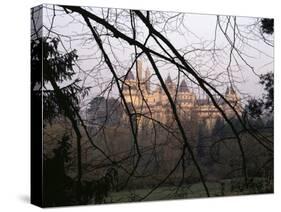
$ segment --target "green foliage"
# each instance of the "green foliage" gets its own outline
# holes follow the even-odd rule
[[[268,109],[270,113],[272,113],[274,109],[274,77],[273,72],[270,72],[266,74],[261,76],[260,79],[260,83],[263,85],[266,92],[267,93],[263,96],[264,100],[263,99],[264,106],[267,111]]]
[[[118,182],[118,170],[112,167],[108,169],[107,168],[106,174],[98,179],[96,180],[88,181],[84,181],[82,185],[82,200],[84,204],[87,204],[92,203],[93,200],[95,204],[99,204],[104,203],[109,194],[110,191],[112,191],[116,190]]]
[[[262,112],[263,103],[261,101],[254,99],[252,99],[248,101],[247,110],[248,113],[251,117],[256,118],[260,117],[262,115],[263,111]]]
[[[61,140],[58,142],[59,146],[58,148],[54,150],[55,155],[58,157],[64,158],[63,159],[65,163],[69,162],[71,158],[70,155],[71,154],[70,151],[72,146],[70,142],[69,141],[70,139],[68,135],[64,134]]]
[[[198,135],[197,150],[197,154],[200,159],[203,159],[205,157],[206,153],[206,147],[205,149],[206,144],[207,140],[206,142],[206,138],[208,135],[207,130],[208,130],[205,124],[204,123],[200,123],[198,129]]]
[[[260,80],[260,84],[264,86],[264,89],[266,93],[263,96],[263,98],[257,99],[252,99],[248,101],[248,105],[246,107],[246,113],[250,115],[253,118],[259,118],[263,115],[268,114],[272,114],[274,110],[274,76],[272,72],[270,72],[264,75],[261,75]]]
[[[216,122],[215,123],[214,127],[212,131],[212,136],[217,136],[215,137],[221,138],[223,136],[223,132],[225,125],[224,127],[224,122],[221,118],[217,118]]]
[[[49,81],[54,80],[61,83],[62,82],[69,80],[71,80],[73,76],[75,73],[73,67],[73,66],[78,58],[78,55],[76,54],[76,50],[72,50],[72,51],[64,54],[60,53],[58,49],[59,40],[56,38],[44,38],[42,39],[43,51],[43,78],[44,82],[48,82]]]
[[[31,41],[31,54],[32,72],[34,76],[32,88],[37,84],[42,84],[43,88],[44,119],[50,122],[56,117],[60,115],[65,115],[66,111],[70,112],[71,105],[73,109],[79,111],[79,105],[80,97],[83,97],[88,94],[89,87],[84,88],[79,85],[80,79],[73,79],[75,75],[75,72],[73,67],[78,57],[77,53],[75,49],[69,52],[65,53],[61,53],[58,48],[60,42],[58,38],[43,37]],[[59,85],[61,86],[57,88],[60,90],[61,96],[59,96],[54,90],[54,86]],[[43,65],[43,83],[41,77],[41,71]],[[41,95],[41,92],[37,92],[36,96],[37,95]],[[69,84],[65,86],[66,82]]]
[[[76,196],[73,200],[73,202],[80,202],[81,179],[82,178],[81,163],[81,147],[80,145],[81,135],[78,124],[78,118],[80,107],[79,105],[81,98],[88,94],[89,87],[84,87],[79,84],[81,80],[75,77],[76,73],[74,69],[74,66],[78,56],[75,49],[69,52],[61,52],[59,48],[60,41],[58,38],[42,37],[31,41],[31,55],[32,71],[35,76],[32,80],[32,94],[42,99],[42,90],[43,92],[43,120],[52,124],[53,119],[63,116],[69,119],[75,132],[77,140],[77,144],[80,148],[76,147],[78,151],[77,156],[77,179],[72,179],[66,176],[65,163],[72,159],[68,155],[70,146],[68,142],[69,138],[70,137],[64,136],[59,144],[59,148],[54,150],[54,158],[45,158],[44,163],[44,178],[45,182],[44,187],[46,191],[45,200],[46,204],[53,205],[63,205],[68,203],[71,204],[69,194],[73,195],[76,189]],[[38,83],[42,87],[38,90],[34,89]]]
[[[263,33],[269,34],[273,34],[274,30],[274,19],[264,18],[261,21],[261,28]]]
[[[70,151],[72,146],[67,135],[63,135],[62,139],[58,143],[58,147],[53,150],[54,156],[52,157],[48,157],[44,154],[43,173],[43,181],[44,179],[43,185],[44,189],[43,190],[43,198],[45,206],[50,206],[67,205],[74,201],[73,195],[74,191],[73,190],[74,180],[67,176],[66,171],[66,164],[70,161],[71,157],[70,158],[71,153]]]

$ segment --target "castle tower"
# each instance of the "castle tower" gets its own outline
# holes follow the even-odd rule
[[[172,84],[172,80],[170,75],[169,73],[165,81],[165,84],[168,85]]]
[[[189,91],[188,87],[184,79],[181,81],[181,83],[179,87],[179,92],[186,93],[190,92]]]
[[[131,70],[130,70],[124,78],[125,82],[123,86],[123,94],[127,103],[131,103],[134,104],[137,100],[137,87],[135,78]]]
[[[134,81],[135,79],[133,73],[130,71],[132,70],[130,70],[127,75],[126,77],[125,75],[125,80],[128,81]]]
[[[240,100],[240,99],[236,92],[232,86],[228,86],[226,90],[225,95],[226,100],[228,100],[233,106],[237,104]]]
[[[136,73],[137,75],[136,80],[142,81],[143,77],[142,79],[142,61],[138,60],[136,62]]]
[[[175,86],[171,78],[170,74],[168,74],[168,76],[165,81],[165,85],[166,85],[168,89],[171,94],[175,93]]]
[[[238,113],[240,113],[242,112],[242,108],[240,100],[240,98],[237,93],[232,86],[228,86],[225,93],[225,97],[228,102],[233,106]],[[227,104],[225,110],[228,116],[235,116],[235,113]]]
[[[148,68],[147,68],[145,72],[145,87],[148,94],[150,93],[150,78],[151,74]]]
[[[178,99],[181,106],[188,107],[193,107],[195,102],[195,97],[193,93],[191,92],[190,91],[187,85],[185,80],[183,79],[180,84],[178,92]]]

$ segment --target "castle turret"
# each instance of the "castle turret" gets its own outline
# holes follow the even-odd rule
[[[126,81],[135,80],[133,73],[131,71],[131,69],[125,77],[125,79]]]
[[[171,78],[170,74],[168,74],[167,78],[165,80],[165,85],[167,88],[169,92],[173,99],[175,97],[176,89],[176,87]],[[166,105],[168,103],[168,99],[166,95],[164,95],[162,99],[164,105]]]
[[[150,93],[150,77],[151,75],[149,69],[147,68],[145,72],[145,86],[147,93]]]
[[[182,81],[179,87],[179,92],[189,92],[188,86],[187,85],[185,81],[186,80],[182,80]]]
[[[172,84],[173,83],[171,77],[169,73],[168,76],[165,81],[165,84],[168,85]]]
[[[136,65],[136,69],[137,77],[136,78],[140,81],[142,81],[143,77],[142,79],[142,61],[138,60],[137,59]]]
[[[226,100],[230,102],[233,106],[237,104],[240,100],[240,99],[236,92],[232,86],[228,86],[226,90],[225,95]]]
[[[195,97],[193,93],[191,92],[190,91],[187,85],[185,80],[183,79],[180,84],[178,92],[178,100],[181,106],[189,106],[189,107],[193,106],[195,101]]]
[[[136,81],[134,76],[131,70],[130,70],[124,78],[125,81],[123,87],[123,94],[127,103],[134,103],[136,101],[137,93]]]
[[[225,97],[228,102],[233,106],[238,113],[241,113],[242,109],[240,101],[240,98],[237,93],[232,86],[228,86],[225,93]],[[226,111],[227,115],[231,116],[235,116],[235,113],[227,104],[224,110]]]

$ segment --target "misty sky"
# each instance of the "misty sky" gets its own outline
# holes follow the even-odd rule
[[[214,80],[207,80],[223,92],[229,84],[226,70],[230,59],[230,46],[226,38],[217,25],[217,15],[208,15],[190,14],[186,13],[166,24],[163,33],[176,48],[183,52],[190,52],[185,57],[190,64],[198,71],[202,77],[207,77]],[[53,5],[45,5],[48,9],[44,9],[43,22],[48,29],[53,21],[52,36],[59,35],[63,42],[63,46],[59,46],[62,51],[76,49],[79,56],[76,69],[79,73],[78,77],[82,79],[85,85],[93,86],[92,92],[94,96],[100,92],[112,77],[110,73],[105,65],[99,65],[99,61],[101,54],[88,28],[85,24],[83,19],[77,14],[67,14],[59,7],[55,7],[56,11],[56,15],[53,20]],[[235,44],[248,64],[248,66],[234,51],[234,55],[230,69],[232,74],[231,79],[236,81],[235,85],[242,94],[248,94],[252,96],[261,96],[262,88],[258,83],[259,79],[253,72],[249,66],[253,67],[255,73],[259,74],[266,73],[273,70],[273,48],[265,43],[260,36],[255,25],[257,18],[245,17],[237,17],[236,21],[239,31],[238,36],[241,35],[240,39],[237,39]],[[110,38],[102,37],[105,48],[114,64],[116,69],[121,76],[125,74],[132,62],[133,48],[126,43],[111,37]],[[115,24],[125,31],[130,24],[127,11],[111,9],[109,13],[109,19],[114,23],[115,18],[114,16],[115,12],[121,13],[120,17]],[[173,79],[177,77],[177,72],[172,65],[163,64],[159,63],[160,70],[165,79],[169,72]],[[160,31],[165,25],[157,22],[157,17],[161,20],[163,12],[159,13],[155,11],[151,13],[153,25]],[[137,39],[143,41],[146,37],[147,32],[141,22],[137,20]],[[99,16],[107,15],[107,8],[86,8]],[[224,16],[220,16],[220,22],[224,30],[228,19]],[[149,39],[148,46],[159,51],[159,49],[153,41]],[[92,22],[93,26],[102,34],[104,28]],[[173,17],[178,13],[164,13],[164,18]],[[229,24],[228,34],[232,39],[233,29]],[[143,66],[152,69],[143,57],[144,62]],[[272,40],[273,36],[267,36],[268,39]],[[157,83],[156,78],[152,77],[153,81]],[[47,30],[43,30],[46,36]],[[121,65],[116,61],[122,61]],[[188,85],[193,86],[192,84],[188,82]],[[128,36],[132,36],[128,31]],[[115,54],[111,54],[112,50]],[[216,34],[216,41],[214,41]]]

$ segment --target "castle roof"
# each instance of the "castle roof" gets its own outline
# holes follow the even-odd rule
[[[125,80],[134,80],[135,78],[132,72],[130,70],[125,77]]]
[[[228,85],[225,93],[225,95],[233,94],[237,94],[236,93],[233,87],[231,86],[229,87]]]
[[[179,92],[189,92],[188,86],[187,85],[185,81],[186,80],[182,80],[182,81],[179,87]]]
[[[165,81],[166,84],[172,84],[172,80],[170,76],[170,74],[169,74]]]

